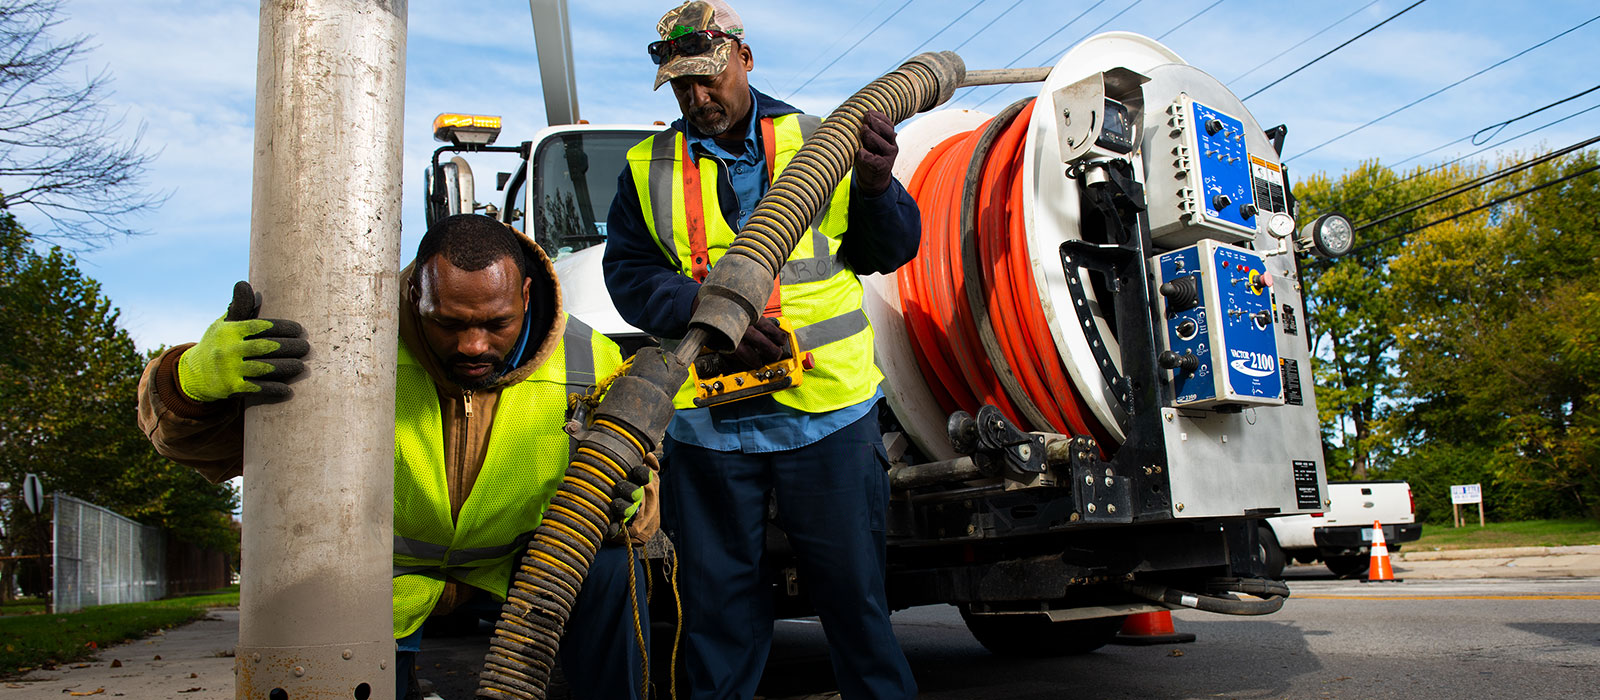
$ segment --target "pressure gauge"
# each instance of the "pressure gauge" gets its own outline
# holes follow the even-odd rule
[[[1283,213],[1274,213],[1269,218],[1267,222],[1268,232],[1275,237],[1280,238],[1284,238],[1294,233],[1294,219],[1287,214]]]
[[[1329,213],[1318,217],[1300,230],[1296,242],[1299,249],[1325,259],[1337,258],[1349,252],[1353,245],[1354,227],[1346,217],[1336,213]]]

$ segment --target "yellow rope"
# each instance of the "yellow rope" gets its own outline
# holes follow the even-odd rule
[[[676,610],[676,617],[671,657],[670,676],[670,693],[672,700],[677,700],[676,692],[678,687],[676,676],[678,665],[679,644],[683,633],[683,609],[677,581],[678,560],[676,550],[674,546],[667,562],[670,585],[674,598]]]
[[[645,643],[637,595],[637,587],[635,569],[636,563],[633,544],[631,537],[624,536],[628,560],[628,593],[630,600],[637,642],[641,656],[642,673],[641,684],[641,700],[647,700],[649,696],[650,675],[649,670],[649,653]]]
[[[586,394],[575,393],[569,393],[568,400],[568,409],[573,411],[580,402],[593,409],[598,406],[601,398],[616,379],[626,373],[633,363],[633,357],[629,357],[611,374],[590,387],[590,391]]]

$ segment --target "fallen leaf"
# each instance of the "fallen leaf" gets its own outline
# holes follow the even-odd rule
[[[20,689],[25,687],[24,685],[18,684],[7,683],[5,687],[13,689]]]
[[[89,668],[92,664],[84,663],[82,664],[75,664],[70,667],[74,669],[78,669]]]
[[[153,660],[158,661],[162,660],[162,657],[159,655],[155,655],[153,659]]]
[[[106,691],[102,686],[92,691],[80,692],[72,691],[68,691],[70,696],[89,696],[102,694]]]
[[[92,649],[98,649],[98,644],[94,641],[90,641],[85,643],[85,647]]]
[[[7,652],[14,652],[15,650],[14,646],[9,644],[7,644],[5,648]]]
[[[197,673],[190,673],[189,678],[193,679],[198,678],[198,677]]]
[[[122,662],[117,659],[113,659],[110,665],[111,668],[119,668],[123,666]]]
[[[1169,654],[1170,657],[1181,657],[1185,655],[1184,651],[1177,649],[1173,649]]]
[[[206,690],[201,687],[193,687],[185,690],[178,691],[176,692],[183,693],[191,693]]]

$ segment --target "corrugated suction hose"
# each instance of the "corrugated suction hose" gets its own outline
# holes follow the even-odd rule
[[[644,455],[657,447],[673,414],[672,397],[687,376],[688,361],[706,344],[729,349],[763,308],[778,272],[799,238],[854,162],[862,117],[868,109],[883,112],[895,123],[946,102],[965,77],[964,63],[955,53],[921,54],[856,93],[825,120],[781,174],[702,287],[690,332],[673,354],[649,347],[635,355],[626,374],[614,381],[580,435],[568,469],[517,569],[486,657],[477,697],[542,699],[556,661],[561,635],[587,572],[605,535],[619,526],[620,508],[612,507],[617,484],[644,469]]]

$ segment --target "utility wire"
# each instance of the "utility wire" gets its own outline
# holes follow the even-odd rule
[[[1555,125],[1600,108],[1600,104],[1596,104],[1580,111],[1533,128],[1427,169],[1419,171],[1389,184],[1370,188],[1358,194],[1347,196],[1330,208],[1336,210],[1357,199],[1393,188],[1418,177],[1437,171],[1471,157],[1493,149]],[[1454,141],[1400,161],[1386,167],[1392,172],[1397,166],[1468,139],[1466,135]]]
[[[1300,47],[1370,7],[1376,4],[1382,0],[1370,0],[1372,1],[1328,25],[1252,68],[1244,73],[1226,82],[1230,85],[1250,75],[1261,68],[1275,61],[1290,52]]]
[[[796,93],[803,89],[823,73],[836,64],[868,38],[875,33],[911,4],[915,0],[908,0],[871,30],[862,36],[858,40],[842,53],[788,94],[785,99],[791,98]]]
[[[1008,8],[997,15],[982,27],[973,33],[966,39],[951,50],[958,51],[978,36],[986,31],[1001,18],[1016,8],[1024,0],[1017,0]]]
[[[1077,40],[1068,44],[1067,47],[1041,65],[1053,65],[1065,52],[1098,32],[1107,25],[1142,2],[1141,0],[1134,1],[1092,29]],[[1103,3],[1105,0],[1100,0],[1071,21],[1024,52],[1005,67],[1009,68],[1019,62],[1030,53],[1056,36]],[[971,109],[975,110],[991,101],[1005,92],[1007,88],[1003,86],[991,93],[989,97],[980,102]]]
[[[1524,118],[1572,100],[1600,89],[1599,84],[1584,91],[1551,103],[1507,120],[1489,126],[1473,134],[1471,138],[1474,146],[1481,145],[1479,138],[1486,132],[1492,132],[1482,138],[1485,142],[1495,137],[1507,126]]]
[[[1355,226],[1357,232],[1382,224],[1399,217],[1508,177],[1514,174],[1576,151],[1600,141],[1600,136],[1595,136],[1566,147],[1481,176],[1431,195],[1398,206],[1380,214],[1374,218]]]
[[[787,89],[788,85],[792,85],[797,74],[813,67],[824,55],[831,55],[833,51],[847,36],[855,31],[865,22],[866,18],[877,12],[889,0],[880,0],[869,11],[859,16],[856,21],[848,31],[837,34],[834,39],[825,50],[813,54],[811,59],[805,66],[789,77],[782,89]],[[777,90],[772,93],[776,94]]]
[[[897,61],[891,66],[891,70],[905,63],[905,61],[914,56],[931,42],[973,11],[983,3],[983,0],[976,0],[969,8],[953,19],[943,27],[925,40],[915,48]]]
[[[1217,0],[1198,12],[1161,35],[1156,38],[1158,42],[1165,39],[1169,35],[1191,22],[1226,0]]]
[[[1402,15],[1427,0],[1417,0],[1417,1],[1357,35],[1349,39],[1265,86],[1245,97],[1242,101],[1250,99],[1323,59]]]
[[[1600,14],[1581,23],[1467,76],[1376,118],[1325,141],[1284,161],[1287,162],[1309,154],[1323,147],[1375,124],[1387,118],[1429,99],[1552,42],[1583,27],[1600,19]]]
[[[1380,239],[1363,244],[1351,250],[1350,254],[1414,233],[1511,200],[1596,171],[1600,169],[1600,164],[1585,169],[1490,201],[1483,204]]]

